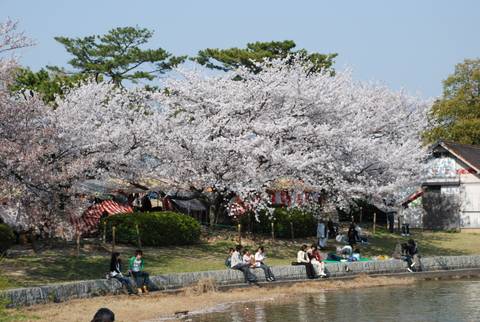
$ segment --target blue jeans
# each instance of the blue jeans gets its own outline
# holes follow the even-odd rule
[[[259,267],[260,268],[264,271],[265,277],[266,279],[270,279],[269,278],[275,279],[275,278],[269,266],[266,265],[262,262]]]
[[[135,280],[135,281],[137,288],[143,288],[143,286],[150,286],[149,274],[148,273],[143,271],[135,272],[132,271],[132,274]]]
[[[241,270],[244,275],[245,282],[249,282],[253,283],[257,282],[257,277],[250,271],[249,266],[248,264],[237,264],[236,266],[232,267],[232,269]]]
[[[117,275],[113,277],[120,282],[121,282],[122,286],[125,286],[127,289],[129,294],[132,294],[133,292],[132,285],[130,279],[126,277]]]

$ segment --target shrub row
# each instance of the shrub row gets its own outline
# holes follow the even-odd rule
[[[107,235],[107,239],[111,240],[112,234],[112,227],[115,226],[116,234],[116,242],[137,245],[138,241],[137,226],[141,242],[145,246],[189,245],[198,242],[200,235],[200,224],[193,218],[186,215],[173,212],[142,212],[144,213],[121,214],[110,216],[103,219],[101,223],[101,227],[106,227]]]
[[[292,226],[295,239],[296,238],[316,236],[317,221],[313,213],[297,209],[276,208],[273,217],[275,236],[281,238],[291,238]],[[259,222],[254,219],[253,226],[254,233],[271,234],[271,226],[272,220],[264,213],[259,214]],[[242,225],[247,224],[242,221]]]

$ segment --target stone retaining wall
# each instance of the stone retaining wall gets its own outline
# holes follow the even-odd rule
[[[66,301],[72,299],[85,298],[119,293],[121,289],[121,284],[115,280],[100,279],[56,284],[28,288],[12,289],[1,292],[0,296],[6,297],[12,307]],[[224,270],[161,275],[151,277],[152,282],[156,285],[159,290],[176,289],[193,284],[202,279],[212,279],[219,285],[229,285],[243,283],[244,279],[241,272],[229,269]],[[406,263],[400,260],[388,260],[382,261],[339,263],[326,263],[326,271],[330,276],[335,277],[362,273],[371,274],[396,273],[406,271]],[[425,258],[421,259],[423,271],[432,271],[462,269],[480,268],[480,256],[446,256]],[[277,266],[271,268],[278,280],[302,280],[306,278],[305,266]],[[254,270],[260,281],[264,279],[263,270]]]

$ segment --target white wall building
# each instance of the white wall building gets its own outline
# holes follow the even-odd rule
[[[423,181],[421,189],[408,197],[403,204],[406,208],[403,212],[405,220],[411,223],[412,227],[422,227],[429,228],[437,214],[432,213],[432,206],[426,207],[426,196],[435,196],[434,193],[438,193],[444,199],[452,197],[459,201],[459,206],[455,213],[453,218],[446,224],[439,222],[438,225],[444,228],[474,229],[480,229],[480,146],[467,145],[442,141],[432,145],[432,158],[429,162],[428,171],[426,176]],[[445,206],[439,204],[437,208],[433,207],[433,212],[441,212]],[[441,221],[442,217],[437,219]]]

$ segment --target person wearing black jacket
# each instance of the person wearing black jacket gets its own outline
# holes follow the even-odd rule
[[[126,287],[129,295],[134,294],[132,286],[130,279],[124,276],[123,275],[121,271],[122,266],[120,257],[120,253],[116,252],[114,252],[111,257],[110,268],[109,276],[118,280],[122,285]]]
[[[411,272],[417,271],[416,267],[414,267],[415,263],[414,259],[419,256],[418,255],[418,248],[416,243],[413,239],[409,239],[407,243],[403,244],[402,245],[402,254],[404,258],[408,265],[407,270]]]
[[[354,223],[352,223],[349,228],[348,232],[347,233],[348,243],[352,248],[353,249],[357,242],[360,241],[360,236],[359,238],[358,232]]]

